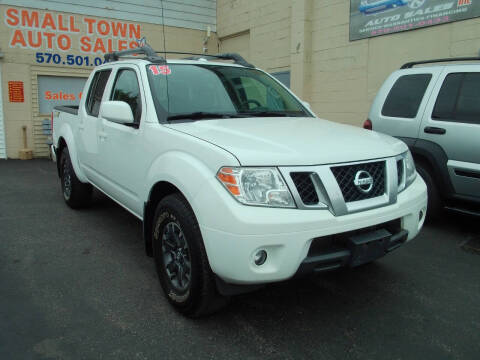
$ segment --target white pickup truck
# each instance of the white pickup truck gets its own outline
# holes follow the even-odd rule
[[[230,295],[254,289],[264,284],[345,266],[355,266],[373,261],[414,238],[422,227],[427,208],[426,184],[417,174],[408,148],[403,142],[382,134],[317,118],[309,107],[271,76],[249,64],[237,54],[193,57],[181,60],[165,60],[147,46],[134,51],[146,57],[126,57],[131,51],[118,52],[106,55],[107,62],[94,70],[86,83],[83,97],[78,107],[57,107],[52,115],[53,127],[53,153],[58,165],[64,199],[71,208],[79,208],[88,204],[93,186],[142,220],[147,254],[154,256],[161,285],[170,303],[186,316],[198,316],[215,311]]]

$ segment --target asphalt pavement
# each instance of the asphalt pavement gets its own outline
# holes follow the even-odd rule
[[[226,309],[208,318],[189,320],[174,312],[164,297],[158,282],[153,260],[145,255],[140,221],[104,196],[96,194],[91,208],[79,211],[70,210],[63,202],[55,165],[47,160],[19,161],[0,161],[0,359],[288,359],[480,359],[480,239],[479,220],[447,213],[439,223],[426,226],[418,238],[373,264],[300,280],[271,285],[257,292],[235,297]]]

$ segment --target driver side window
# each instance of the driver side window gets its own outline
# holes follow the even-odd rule
[[[111,100],[118,101],[123,101],[127,103],[130,107],[132,111],[134,118],[134,123],[139,125],[140,121],[142,108],[140,91],[136,74],[134,70],[130,69],[120,69],[117,74],[114,86],[112,92],[111,96]]]

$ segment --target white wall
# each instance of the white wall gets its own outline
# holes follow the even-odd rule
[[[128,0],[77,0],[73,1],[69,0],[0,0],[0,4],[28,7],[32,8],[45,9],[63,12],[119,19],[137,22],[143,22],[155,24],[162,24],[162,0],[137,0],[136,2]],[[209,25],[212,31],[216,31],[216,0],[163,0],[163,4],[165,11],[165,25],[192,29],[205,30]]]
[[[0,159],[6,159],[6,147],[5,138],[4,123],[3,106],[2,85],[1,87],[2,81],[2,72],[1,63],[0,65]]]

